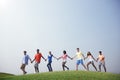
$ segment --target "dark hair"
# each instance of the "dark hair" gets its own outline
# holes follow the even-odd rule
[[[27,53],[27,51],[24,51],[24,53]]]
[[[102,51],[99,51],[99,53],[102,53]]]
[[[39,51],[39,49],[36,50]]]
[[[63,53],[66,54],[66,51],[64,49]]]
[[[91,55],[90,51],[89,53],[88,51],[87,56]]]

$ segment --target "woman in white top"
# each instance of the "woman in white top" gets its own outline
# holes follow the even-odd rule
[[[94,61],[96,61],[92,54],[89,52],[88,51],[87,56],[85,59],[87,59],[88,57],[87,69],[89,72],[89,65],[92,64],[92,65],[95,69],[97,72],[97,69],[95,65],[94,66]]]

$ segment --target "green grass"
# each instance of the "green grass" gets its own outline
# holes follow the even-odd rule
[[[5,73],[0,73],[0,78],[1,78],[9,76],[15,76],[13,74]]]
[[[94,72],[88,71],[90,72],[86,71],[61,71],[59,72],[48,72],[36,74],[21,75],[17,76],[9,76],[2,78],[4,77],[0,78],[0,80],[120,80],[120,74],[107,73],[103,72]]]

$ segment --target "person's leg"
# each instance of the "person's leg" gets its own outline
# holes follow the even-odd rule
[[[65,66],[66,62],[65,60],[64,67],[67,68],[68,71],[69,69],[66,65]]]
[[[37,73],[39,73],[39,69],[38,66],[39,68],[39,63],[37,63]]]
[[[49,67],[50,65],[50,71],[53,71],[51,64],[52,63],[51,61]]]
[[[62,67],[64,72],[65,71],[64,66],[65,68],[65,62],[62,62]]]
[[[36,74],[37,73],[39,72],[38,64],[40,64],[36,62],[34,66]]]
[[[21,66],[21,70],[23,71],[23,75],[24,74],[28,73],[25,71],[25,66],[27,65],[23,64]]]
[[[76,71],[78,71],[78,67],[80,63],[80,60],[77,60],[76,65]]]
[[[82,58],[80,61],[80,62],[85,69],[87,69],[83,62]]]
[[[87,65],[87,69],[89,72],[89,66],[91,63],[92,62],[88,62]]]
[[[50,73],[50,62],[48,62],[47,66]]]
[[[106,70],[105,61],[103,64],[104,71],[106,72]]]
[[[101,62],[99,62],[99,72],[101,72]]]
[[[93,61],[92,60],[92,64],[96,71],[97,71],[97,70],[96,66],[95,66]]]

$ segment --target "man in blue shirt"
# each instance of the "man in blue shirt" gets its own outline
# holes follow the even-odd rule
[[[27,72],[25,70],[26,65],[28,65],[28,60],[32,61],[30,57],[28,57],[30,56],[26,54],[27,52],[28,51],[24,51],[24,56],[22,60],[22,64],[21,67],[20,67],[23,72],[23,74],[26,74]]]
[[[49,72],[53,71],[51,65],[52,61],[52,57],[56,58],[57,59],[54,55],[53,57],[53,53],[52,55],[51,51],[49,51],[48,60],[48,64],[47,65]]]

